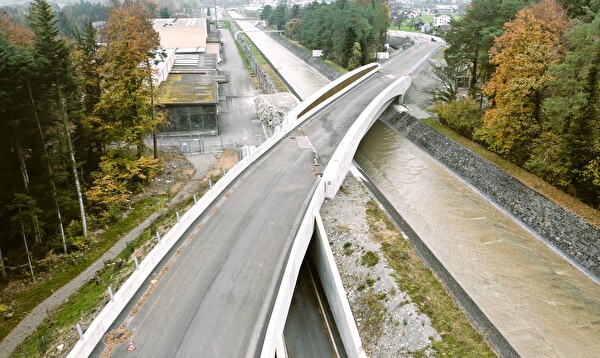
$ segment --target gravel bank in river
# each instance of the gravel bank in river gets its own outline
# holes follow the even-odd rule
[[[417,306],[406,293],[401,290],[395,279],[395,273],[388,265],[384,256],[380,251],[381,245],[372,239],[366,215],[367,203],[372,197],[359,182],[349,173],[334,200],[326,200],[321,209],[322,218],[327,234],[347,295],[365,350],[370,357],[413,357],[417,351],[429,355],[430,339],[440,339],[435,329],[431,326],[429,318],[420,312]]]

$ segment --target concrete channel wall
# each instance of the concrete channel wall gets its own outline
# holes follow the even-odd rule
[[[578,216],[531,189],[515,178],[493,164],[453,141],[407,113],[389,109],[380,119],[397,130],[428,153],[501,208],[520,221],[547,244],[596,282],[600,284],[600,231]]]

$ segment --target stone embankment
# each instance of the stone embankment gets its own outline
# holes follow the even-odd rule
[[[530,188],[498,167],[448,138],[409,114],[390,108],[379,119],[394,128],[437,160],[497,205],[531,229],[540,238],[597,282],[600,282],[600,231],[583,219]]]
[[[257,76],[260,85],[263,92],[268,94],[277,93],[277,89],[273,81],[269,76],[264,70],[255,56],[252,50],[244,37],[240,35],[236,32],[234,35],[235,40],[239,45],[242,50],[248,59],[253,72]]]

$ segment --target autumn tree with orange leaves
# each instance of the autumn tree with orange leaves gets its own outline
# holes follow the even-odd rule
[[[142,0],[126,0],[121,3],[116,1],[112,3],[109,19],[103,33],[103,41],[107,44],[98,51],[101,62],[99,72],[100,78],[101,96],[96,108],[97,126],[100,136],[109,146],[99,165],[100,169],[93,174],[94,184],[87,192],[88,197],[95,205],[96,212],[106,219],[111,220],[130,196],[155,175],[158,170],[158,160],[144,156],[145,149],[144,136],[156,131],[163,117],[153,115],[153,98],[155,89],[152,83],[152,67],[148,57],[159,50],[160,43],[158,33],[152,28],[153,4]],[[130,147],[137,147],[135,155],[130,154]]]
[[[126,0],[122,3],[114,2],[103,36],[106,46],[99,51],[102,62],[100,73],[102,80],[102,96],[97,109],[98,115],[104,119],[101,128],[107,142],[121,143],[127,146],[136,146],[138,158],[142,156],[144,147],[143,136],[154,131],[159,123],[152,122],[150,117],[152,68],[148,65],[148,58],[151,53],[159,49],[160,43],[158,33],[153,29],[151,21],[153,14],[150,8],[150,4],[142,0]]]
[[[544,120],[541,109],[543,98],[543,90],[549,79],[548,72],[550,66],[560,63],[566,52],[562,37],[568,27],[568,20],[563,9],[553,0],[544,0],[535,6],[521,10],[514,21],[506,24],[504,34],[496,38],[495,44],[491,51],[490,62],[497,66],[491,80],[484,86],[483,91],[491,100],[490,109],[485,113],[483,127],[476,132],[476,138],[486,142],[491,149],[521,165],[528,159],[532,144],[541,132]]]

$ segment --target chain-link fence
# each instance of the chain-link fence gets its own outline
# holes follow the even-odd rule
[[[274,83],[269,76],[264,70],[256,58],[252,50],[244,37],[239,35],[237,32],[234,37],[247,57],[253,72],[257,76],[260,85],[263,92],[268,94],[277,93],[276,87]]]

